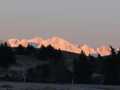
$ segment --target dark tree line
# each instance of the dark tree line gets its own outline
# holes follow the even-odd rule
[[[13,48],[9,47],[6,43],[0,45],[0,67],[4,67],[8,68],[10,66],[14,64],[16,64],[16,59],[17,61],[16,55],[27,55],[35,57],[38,60],[44,62],[44,61],[49,63],[47,63],[42,65],[39,65],[33,68],[28,69],[26,73],[26,81],[29,82],[33,82],[52,83],[64,83],[83,84],[100,84],[109,85],[107,84],[116,85],[120,85],[120,51],[118,51],[116,52],[114,48],[111,47],[111,54],[108,56],[102,56],[98,55],[98,57],[94,57],[90,55],[91,56],[86,56],[84,52],[82,52],[79,54],[77,54],[78,55],[78,59],[73,60],[73,72],[69,70],[66,64],[66,61],[64,57],[65,55],[64,51],[54,49],[51,45],[47,46],[48,47],[41,46],[41,48],[35,48],[29,44],[27,48],[20,46],[16,48]],[[75,53],[72,54],[74,54],[76,55]]]
[[[75,83],[94,84],[98,84],[113,85],[120,85],[120,51],[116,52],[114,48],[111,47],[111,55],[107,56],[100,56],[100,54],[97,58],[90,56],[84,56],[86,55],[82,52],[79,56],[79,60],[74,61],[74,71]]]
[[[11,48],[5,43],[4,43],[0,45],[0,67],[8,68],[9,66],[16,63],[16,59],[15,54],[12,49],[13,48]]]

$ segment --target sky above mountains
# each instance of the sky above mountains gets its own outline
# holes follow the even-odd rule
[[[116,46],[120,46],[119,40],[120,36],[119,34],[120,32],[120,14],[119,10],[120,10],[119,0],[1,0],[0,3],[0,39],[5,40],[3,39],[14,38],[32,38],[38,36],[45,38],[47,38],[53,36],[59,36],[64,38],[72,42],[77,43],[84,43],[88,44],[92,46],[99,46],[103,44],[110,44]]]

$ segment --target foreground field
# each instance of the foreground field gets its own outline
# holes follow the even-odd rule
[[[65,85],[53,84],[45,84],[31,83],[24,83],[10,82],[0,82],[0,90],[120,90],[120,86],[110,86],[96,85],[73,85],[69,84]]]

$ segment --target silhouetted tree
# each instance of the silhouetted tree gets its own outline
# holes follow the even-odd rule
[[[104,57],[100,55],[97,55],[99,56],[95,58],[94,61],[94,65],[93,70],[94,70],[92,75],[93,83],[94,84],[103,84],[104,82],[104,67],[103,69],[104,65]]]
[[[25,49],[25,54],[28,55],[34,55],[36,52],[36,47],[35,49],[32,45],[28,44],[28,45]]]
[[[119,73],[119,68],[118,68],[120,64],[120,62],[117,57],[117,54],[115,53],[115,49],[111,47],[111,55],[109,55],[106,59],[104,63],[104,71],[105,69],[104,73],[105,77],[104,84],[109,84],[113,85],[120,84]]]
[[[50,79],[51,83],[72,83],[72,74],[67,68],[65,65],[65,61],[62,59],[53,60],[55,59],[51,60],[49,65],[50,71]]]
[[[37,55],[36,55],[39,60],[47,60],[60,59],[61,55],[61,51],[59,50],[54,49],[51,45],[50,45],[46,47],[42,46],[42,47],[38,49]]]
[[[3,44],[1,44],[0,47],[0,66],[3,67],[8,67],[12,64],[16,63],[16,60],[14,52],[13,54],[12,48],[11,48],[5,43]]]
[[[79,60],[75,60],[74,63],[74,76],[75,74],[74,79],[75,81],[73,82],[78,83],[91,83],[91,73],[92,75],[91,64],[89,62],[88,57],[84,54],[83,50],[79,56]]]
[[[25,47],[24,47],[21,45],[19,45],[19,46],[15,48],[15,50],[16,54],[21,55],[25,55]]]

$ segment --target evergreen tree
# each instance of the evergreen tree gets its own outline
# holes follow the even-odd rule
[[[117,57],[117,54],[115,53],[115,49],[111,47],[111,55],[109,55],[106,59],[104,63],[105,65],[104,66],[105,74],[104,72],[105,78],[104,84],[108,84],[115,85],[120,84],[119,75],[119,68],[118,68],[120,64],[120,62]]]
[[[80,55],[79,56],[79,60],[74,61],[74,79],[75,81],[73,82],[78,83],[91,83],[91,76],[92,72],[91,65],[89,61],[87,56],[85,55],[83,51],[82,51]]]
[[[12,64],[16,63],[15,53],[14,55],[12,48],[10,47],[5,43],[3,44],[1,44],[0,47],[0,66],[3,67],[8,67]]]
[[[15,50],[16,54],[21,55],[25,55],[25,47],[24,47],[21,45],[19,45],[19,46],[15,48]]]
[[[25,49],[25,54],[30,55],[34,55],[36,52],[36,47],[35,49],[32,45],[28,44],[28,45]]]

